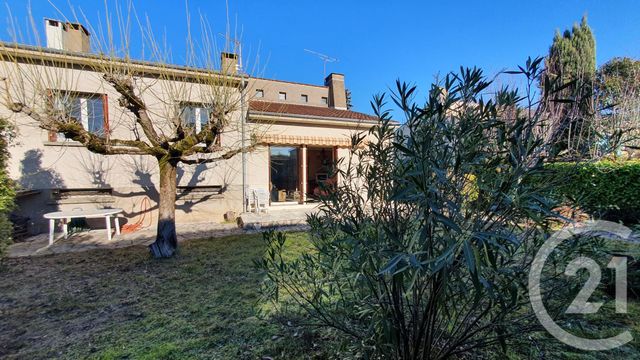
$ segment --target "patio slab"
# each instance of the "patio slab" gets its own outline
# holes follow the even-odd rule
[[[308,214],[317,211],[317,204],[296,205],[272,205],[266,213],[242,213],[238,219],[238,223],[203,223],[177,224],[176,228],[179,242],[195,239],[212,238],[236,234],[255,233],[274,228],[285,231],[304,231],[308,229],[306,218]],[[44,233],[28,238],[23,242],[14,243],[8,248],[7,257],[15,257],[36,256],[93,250],[98,249],[110,249],[134,246],[147,246],[155,241],[156,231],[155,225],[132,233],[117,235],[112,235],[112,241],[107,240],[106,230],[102,229],[79,232],[71,235],[65,240],[60,232],[55,235],[56,240],[52,245],[48,245],[48,234]]]
[[[244,213],[239,216],[239,226],[247,230],[258,230],[266,228],[270,228],[286,226],[299,226],[306,225],[307,215],[317,212],[318,208],[316,204],[306,204],[302,205],[274,205],[269,208],[267,212],[253,213]]]

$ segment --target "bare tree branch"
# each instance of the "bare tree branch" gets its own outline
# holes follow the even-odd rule
[[[183,157],[179,160],[183,163],[193,165],[198,164],[213,163],[229,159],[238,154],[243,152],[250,152],[254,150],[256,146],[252,145],[244,148],[237,148],[226,152],[219,156],[214,157],[210,157],[202,159],[196,159]]]
[[[130,77],[118,76],[111,73],[106,73],[102,76],[107,82],[111,84],[114,88],[121,96],[119,100],[119,105],[128,110],[136,117],[136,121],[140,124],[146,137],[153,146],[160,146],[160,142],[162,141],[157,133],[147,112],[147,108],[145,103],[139,96],[135,94],[133,82]]]

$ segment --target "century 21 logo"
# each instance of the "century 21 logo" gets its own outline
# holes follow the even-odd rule
[[[609,350],[624,345],[633,339],[631,333],[627,330],[612,337],[601,339],[587,339],[576,336],[561,328],[550,316],[544,306],[541,293],[540,282],[544,265],[549,256],[557,246],[565,240],[577,235],[591,233],[596,233],[600,236],[615,239],[629,239],[632,231],[623,225],[606,221],[589,221],[578,226],[565,228],[553,234],[543,245],[534,258],[529,276],[529,296],[535,314],[540,322],[551,335],[566,344],[582,350],[589,350],[596,351]],[[604,303],[598,302],[589,302],[588,300],[599,284],[601,279],[601,268],[593,259],[586,257],[578,257],[569,263],[564,271],[566,276],[575,276],[579,269],[586,269],[589,274],[589,278],[565,312],[569,314],[592,314],[597,312]],[[615,269],[616,302],[615,307],[617,313],[627,313],[627,259],[623,257],[613,257],[606,267]]]

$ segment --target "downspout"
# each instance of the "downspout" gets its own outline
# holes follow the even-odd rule
[[[247,212],[247,178],[246,155],[245,140],[246,136],[245,131],[245,126],[248,110],[246,106],[245,97],[245,93],[248,86],[248,81],[244,79],[244,71],[241,74],[241,80],[243,85],[241,92],[241,130],[242,162],[242,212]]]

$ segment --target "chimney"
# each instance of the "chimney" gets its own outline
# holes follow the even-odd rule
[[[222,73],[232,75],[236,75],[238,72],[238,55],[233,53],[221,52],[221,69]]]
[[[332,73],[325,78],[325,86],[329,86],[329,97],[328,102],[330,107],[342,110],[347,110],[346,93],[345,91],[344,74]]]
[[[47,43],[47,47],[55,49],[77,52],[90,52],[90,35],[86,28],[82,24],[65,22],[51,19],[45,19],[45,30]]]

